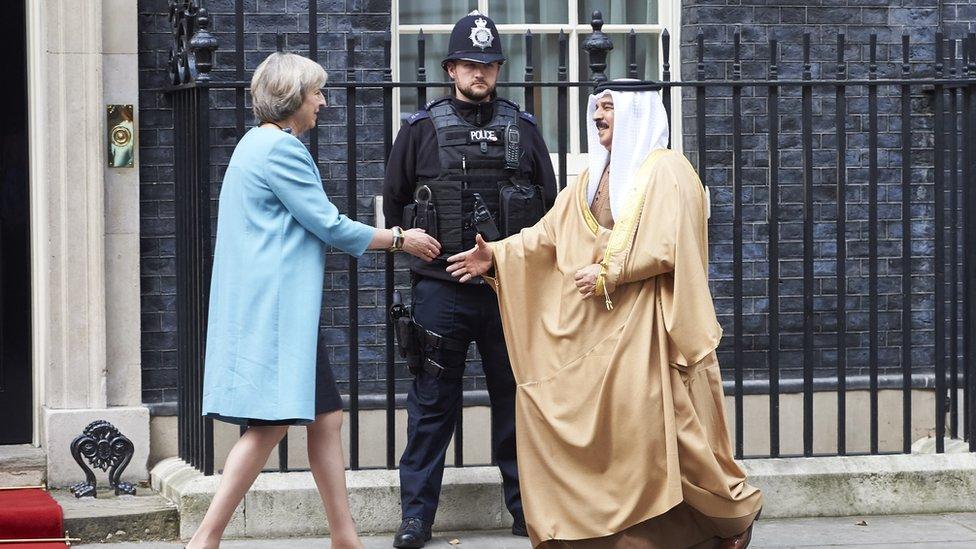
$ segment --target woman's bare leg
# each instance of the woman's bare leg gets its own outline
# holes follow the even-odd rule
[[[253,426],[248,428],[232,448],[226,460],[216,493],[201,524],[187,545],[188,549],[210,549],[219,547],[220,539],[236,508],[268,459],[270,453],[287,432],[287,426]]]
[[[355,524],[350,513],[345,478],[345,466],[343,458],[341,436],[342,410],[317,415],[315,421],[307,427],[307,442],[310,467],[324,505],[330,528],[331,545],[333,549],[347,548],[362,549],[363,545],[357,536]]]

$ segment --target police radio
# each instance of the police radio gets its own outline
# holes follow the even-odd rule
[[[520,152],[520,132],[517,124],[509,123],[505,129],[505,168],[509,170],[516,170],[519,168]]]
[[[473,193],[474,203],[474,209],[471,215],[471,225],[488,241],[495,241],[500,239],[501,235],[493,217],[486,203],[480,193]]]

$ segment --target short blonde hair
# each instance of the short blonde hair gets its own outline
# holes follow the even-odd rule
[[[260,123],[275,122],[288,118],[301,106],[306,94],[322,88],[327,80],[327,73],[320,64],[297,54],[277,52],[270,55],[257,67],[251,81],[252,111]]]

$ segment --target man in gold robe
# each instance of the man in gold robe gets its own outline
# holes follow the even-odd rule
[[[526,522],[533,547],[608,548],[746,547],[763,502],[760,490],[747,484],[743,470],[735,463],[726,426],[721,378],[715,350],[723,333],[715,315],[707,279],[707,197],[696,172],[682,154],[667,149],[668,127],[660,92],[644,83],[615,81],[599,87],[588,101],[589,168],[558,196],[554,207],[538,224],[500,242],[486,243],[479,237],[475,248],[452,257],[448,270],[463,281],[482,274],[497,291],[506,340],[517,384],[517,452]]]

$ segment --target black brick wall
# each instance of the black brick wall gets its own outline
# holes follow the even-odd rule
[[[173,144],[174,140],[172,114],[169,104],[162,95],[149,89],[164,86],[167,82],[165,70],[171,37],[167,19],[167,2],[163,0],[139,1],[139,119],[141,283],[141,310],[143,386],[143,401],[147,403],[172,402],[176,400],[175,301],[175,247]]]
[[[913,65],[919,71],[931,70],[934,31],[940,23],[957,37],[976,16],[969,1],[888,2],[880,0],[714,0],[682,4],[682,73],[687,80],[695,77],[695,33],[704,30],[708,78],[731,75],[732,30],[741,24],[744,78],[765,76],[769,36],[774,33],[781,43],[780,78],[798,77],[802,32],[812,32],[815,79],[833,70],[835,32],[846,32],[850,77],[865,75],[869,32],[879,33],[880,76],[897,74],[901,33],[911,33]],[[148,404],[175,401],[175,292],[172,110],[165,95],[151,89],[165,85],[170,36],[164,0],[139,0],[140,142],[141,177],[143,398]],[[765,90],[744,90],[745,313],[746,377],[760,380],[766,376],[766,166],[768,161]],[[800,376],[802,329],[801,161],[798,126],[785,115],[799,112],[799,92],[783,90],[780,111],[784,116],[781,132],[781,342],[784,377]],[[887,373],[900,369],[900,179],[898,102],[882,91],[881,162],[881,361]],[[866,242],[866,92],[852,87],[848,94],[849,130],[848,175],[849,373],[865,374],[867,354]],[[712,190],[713,216],[710,229],[713,294],[726,335],[721,354],[727,376],[731,367],[731,132],[729,92],[725,89],[708,92],[709,168],[706,178]],[[833,98],[817,93],[814,105],[816,198],[824,204],[816,208],[816,364],[820,374],[829,376],[836,357],[833,332],[834,282]],[[918,369],[932,366],[932,173],[930,97],[915,88],[916,167],[912,214],[915,234],[913,338],[917,344],[913,355]],[[318,56],[334,83],[345,80],[345,36],[357,37],[357,52],[358,80],[381,79],[383,32],[389,28],[389,0],[318,0]],[[308,54],[308,0],[244,0],[244,80],[275,46],[275,32],[283,32],[287,51]],[[359,263],[360,381],[363,394],[384,390],[383,255],[370,252]],[[372,223],[372,196],[380,193],[383,166],[381,97],[378,91],[360,91],[357,113],[358,219]],[[326,276],[320,346],[328,355],[344,393],[348,383],[348,263],[345,255],[331,253]],[[328,194],[346,212],[345,96],[343,90],[332,90],[320,116],[319,161]],[[211,112],[214,197],[237,138],[234,91],[213,91]],[[214,75],[216,81],[238,80],[233,0],[209,0],[214,32],[220,42]],[[694,163],[696,150],[693,94],[685,101],[685,151]],[[476,363],[471,362],[466,388],[484,388]],[[397,272],[397,285],[404,288],[408,282],[402,269]],[[401,367],[397,375],[401,389],[408,379]],[[623,55],[622,43],[612,55]]]
[[[900,76],[901,34],[910,34],[913,74],[932,75],[935,35],[941,22],[949,37],[962,38],[973,9],[972,4],[941,4],[936,1],[831,0],[805,1],[734,0],[683,3],[682,72],[685,79],[696,78],[696,35],[701,29],[706,41],[705,64],[706,78],[732,78],[733,32],[741,31],[742,79],[766,78],[770,53],[767,40],[774,36],[779,42],[779,78],[801,78],[803,33],[811,33],[813,80],[836,75],[836,34],[843,31],[846,38],[845,56],[850,78],[867,78],[870,33],[878,34],[878,78]],[[834,88],[815,88],[813,99],[814,217],[814,311],[802,310],[803,188],[799,87],[780,88],[780,352],[783,378],[801,378],[803,319],[811,313],[815,324],[815,366],[818,376],[832,376],[836,363],[836,153]],[[768,117],[766,88],[743,88],[743,130],[744,340],[746,377],[765,377],[768,342]],[[901,121],[897,89],[888,86],[879,91],[879,355],[882,374],[901,374]],[[846,192],[848,375],[867,375],[868,358],[868,115],[867,90],[862,86],[847,87],[847,185]],[[931,372],[934,359],[934,225],[932,95],[916,85],[912,91],[913,168],[912,177],[912,362],[916,370]],[[707,104],[708,183],[712,191],[713,215],[710,226],[712,284],[721,321],[727,332],[719,355],[727,371],[732,363],[732,108],[730,88],[710,88]],[[684,90],[684,146],[689,157],[697,164],[697,148],[694,91]]]

